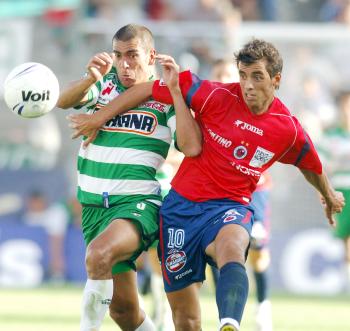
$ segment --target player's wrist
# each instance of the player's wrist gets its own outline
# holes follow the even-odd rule
[[[97,112],[96,112],[93,114],[94,118],[94,128],[97,129],[101,128],[109,119],[110,121],[110,115],[108,111],[106,110],[101,110]]]
[[[177,85],[171,86],[168,87],[170,92],[173,97],[178,97],[182,96],[181,91],[181,90],[178,84]]]
[[[88,85],[89,83],[89,87],[90,86],[96,83],[98,80],[95,76],[90,73],[88,73],[83,79]]]

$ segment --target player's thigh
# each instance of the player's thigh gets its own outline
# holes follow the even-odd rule
[[[93,251],[95,250],[100,251],[111,256],[112,262],[118,261],[122,261],[126,260],[132,256],[135,251],[139,248],[140,242],[140,234],[137,227],[130,220],[120,219],[114,220],[106,227],[104,231],[99,234],[88,246],[88,251]]]
[[[175,321],[183,319],[200,320],[201,313],[200,312],[199,294],[199,290],[202,284],[203,283],[193,283],[187,287],[180,290],[175,291],[166,293]]]

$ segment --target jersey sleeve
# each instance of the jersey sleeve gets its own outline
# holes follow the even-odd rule
[[[179,74],[179,83],[181,90],[182,94],[187,105],[190,108],[195,112],[200,112],[204,105],[205,100],[211,91],[208,85],[210,86],[209,82],[205,80],[202,80],[197,76],[189,71],[184,71]],[[152,93],[155,100],[165,103],[172,104],[173,102],[170,92],[165,83],[161,80],[156,80],[153,85],[153,89]]]
[[[292,117],[296,130],[296,135],[294,143],[290,149],[282,157],[279,162],[287,164],[291,164],[301,169],[309,170],[313,172],[318,174],[322,174],[322,165],[318,154],[316,150],[310,137],[302,127],[299,122],[295,117]]]

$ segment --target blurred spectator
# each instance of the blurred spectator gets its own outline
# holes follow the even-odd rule
[[[328,22],[337,22],[346,24],[350,24],[350,1],[348,0],[327,0],[322,6],[320,10],[320,17],[321,21]]]
[[[340,238],[344,242],[345,262],[348,278],[348,287],[350,291],[350,202],[350,118],[350,91],[342,92],[338,98],[339,112],[339,118],[337,127],[326,131],[321,141],[319,142],[318,147],[328,174],[335,189],[342,192],[346,200],[346,204],[341,214],[335,214],[337,224],[334,233],[336,237]]]
[[[260,13],[260,19],[264,21],[277,21],[278,19],[277,8],[277,4],[275,0],[258,0],[259,7]]]
[[[139,0],[88,0],[86,6],[86,14],[88,17],[95,18],[110,20],[113,24],[117,23],[118,27],[128,23],[137,21],[138,20],[144,18],[145,14]]]
[[[79,7],[80,0],[71,0],[68,2],[64,1],[60,3],[60,1],[53,1],[49,8],[44,12],[43,16],[44,20],[47,24],[51,30],[51,35],[53,40],[56,44],[61,52],[65,54],[70,50],[71,45],[71,41],[72,41],[70,37],[71,33],[71,28],[75,11]]]
[[[27,197],[25,209],[22,218],[23,223],[32,226],[40,226],[47,232],[49,240],[50,258],[49,280],[55,282],[60,282],[64,281],[65,268],[64,255],[64,239],[68,221],[68,214],[66,209],[62,204],[57,203],[50,205],[44,193],[40,191],[34,190]]]
[[[226,83],[238,82],[239,78],[238,71],[233,59],[229,60],[230,59],[217,59],[213,64],[213,66],[210,80]]]
[[[148,18],[154,20],[166,20],[173,19],[173,15],[169,3],[165,0],[145,0],[144,3],[144,9],[146,13]]]
[[[298,94],[298,99],[293,107],[298,110],[300,119],[313,140],[317,141],[322,133],[323,129],[326,129],[330,127],[334,124],[336,115],[336,107],[330,93],[315,75],[305,75],[300,86],[301,90]]]
[[[82,218],[82,207],[80,203],[76,197],[71,197],[67,202],[67,207],[66,205],[68,212],[70,221],[69,223],[74,226],[78,228],[81,228]]]

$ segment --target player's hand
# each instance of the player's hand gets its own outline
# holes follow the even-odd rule
[[[110,54],[106,52],[102,52],[95,55],[90,59],[87,65],[88,74],[96,81],[98,81],[111,70],[114,60],[114,53]]]
[[[171,56],[162,54],[158,54],[156,57],[163,70],[163,80],[170,90],[175,89],[179,89],[179,66]]]
[[[329,223],[331,226],[335,226],[336,222],[334,216],[335,213],[340,213],[345,205],[345,199],[342,193],[338,191],[335,191],[333,195],[329,198],[325,199],[324,197],[321,197],[321,203],[324,205],[325,209],[325,213]]]
[[[94,141],[96,137],[101,126],[102,126],[97,115],[99,113],[96,113],[92,115],[86,114],[72,114],[67,116],[67,118],[70,122],[69,127],[73,129],[74,131],[72,135],[72,139],[78,138],[80,136],[84,136],[87,138],[84,140],[83,147],[85,148],[92,142]]]

